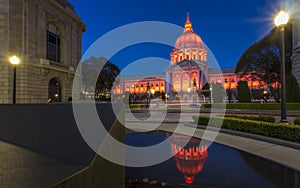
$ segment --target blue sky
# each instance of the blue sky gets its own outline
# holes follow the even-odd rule
[[[186,19],[186,13],[190,11],[190,15],[194,30],[202,39],[210,49],[216,58],[221,67],[231,67],[235,66],[243,52],[252,44],[260,39],[268,33],[273,26],[273,16],[281,9],[286,6],[286,1],[262,0],[251,0],[247,1],[237,0],[216,0],[214,1],[194,0],[114,0],[104,1],[100,0],[96,1],[69,0],[74,6],[77,13],[82,19],[87,26],[87,30],[83,35],[83,53],[100,37],[106,33],[118,27],[131,23],[143,21],[160,21],[172,23],[183,27]],[[122,69],[131,63],[140,59],[150,57],[156,57],[168,59],[172,47],[163,45],[153,44],[141,44],[126,48],[111,58],[111,61],[116,64]]]

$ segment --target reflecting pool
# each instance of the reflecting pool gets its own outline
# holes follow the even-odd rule
[[[126,168],[126,186],[129,188],[141,187],[145,188],[150,187],[292,187],[300,187],[300,173],[296,171],[256,156],[222,145],[214,143],[209,147],[198,138],[193,137],[192,139],[183,135],[177,134],[172,137],[169,142],[169,147],[165,149],[173,154],[172,158],[160,164],[148,167],[137,168],[129,167]],[[148,133],[130,134],[126,135],[126,143],[130,145],[140,147],[153,145],[163,141],[172,133],[164,132],[152,132]],[[188,141],[184,147],[182,144]]]

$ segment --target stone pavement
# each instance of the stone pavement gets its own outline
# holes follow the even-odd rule
[[[55,158],[10,144],[4,142],[0,142],[0,188],[20,187],[23,188],[32,187],[36,188],[43,187],[51,187],[55,185],[56,188],[92,187],[109,187],[113,188],[120,187],[124,187],[125,179],[125,171],[124,167],[112,163],[98,156],[95,157],[90,168]],[[245,137],[223,133],[218,133],[215,142],[229,146],[276,162],[294,169],[300,171],[300,150],[294,149],[276,144]],[[178,119],[178,114],[174,113],[168,114],[169,122],[164,123],[155,129],[173,132],[177,125],[174,121]],[[124,142],[124,130],[116,120],[109,133],[114,135]],[[135,128],[139,129],[148,128],[147,123],[143,123],[143,127],[132,118],[126,123],[132,123]],[[205,131],[201,129],[197,129],[195,133],[195,137],[201,137]],[[135,114],[137,119],[146,119],[148,114]],[[182,129],[193,129],[184,124],[180,124]],[[182,118],[188,122],[192,119]],[[159,119],[159,116],[155,116],[154,120]],[[125,156],[119,156],[122,158]]]
[[[125,188],[125,167],[114,163],[107,160],[98,155],[96,155],[90,166],[57,183],[53,188]],[[125,144],[125,129],[123,125],[116,119],[113,124],[109,131],[110,135],[117,139],[117,140]],[[114,154],[114,149],[110,143],[110,142],[107,136],[103,141],[99,149],[100,152],[103,148],[111,153]],[[121,151],[119,156],[116,156],[124,165],[125,161],[125,148]],[[124,120],[124,108],[119,112],[118,118],[120,121]]]
[[[59,181],[78,171],[84,167],[83,165],[72,163],[71,162],[48,156],[43,153],[41,153],[1,141],[0,142],[0,188],[49,188]]]

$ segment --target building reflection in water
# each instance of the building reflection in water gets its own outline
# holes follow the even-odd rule
[[[185,181],[188,184],[192,184],[196,175],[200,173],[202,171],[205,161],[208,156],[208,150],[207,152],[208,147],[206,143],[201,142],[201,139],[178,134],[174,133],[171,140],[170,138],[171,144],[171,151],[174,157],[176,164],[177,169],[184,175]]]

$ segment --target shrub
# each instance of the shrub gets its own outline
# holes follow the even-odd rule
[[[255,116],[250,116],[238,115],[230,114],[226,114],[225,117],[231,117],[241,119],[250,120],[259,121],[266,122],[275,123],[275,117],[271,116],[261,116],[263,115]]]
[[[258,121],[249,120],[233,118],[234,117],[225,117],[223,123],[222,128],[239,131],[255,134],[282,139],[287,140],[300,142],[300,128],[299,126],[283,124],[279,123],[273,123]],[[198,124],[201,125],[207,126],[209,121],[210,117],[206,116],[194,116],[194,120],[198,120]],[[220,120],[223,118],[221,117],[216,116],[211,118],[211,121]]]
[[[240,81],[239,80],[237,89],[238,91],[238,102],[241,103],[247,103],[251,102],[250,90],[249,89],[247,81]]]
[[[226,109],[241,109],[258,110],[280,110],[281,106],[280,105],[282,104],[278,103],[270,103],[266,104],[256,103],[229,103],[231,104],[226,104]],[[286,106],[287,110],[300,110],[300,103],[287,103]],[[210,104],[202,104],[201,107],[204,108],[211,108],[212,105]],[[217,104],[213,104],[215,108],[222,108],[222,105],[224,106],[224,104]]]
[[[144,107],[144,104],[130,104],[130,109],[139,109]]]
[[[294,121],[295,126],[296,125],[300,125],[300,118],[295,118]]]
[[[212,95],[211,93],[213,100],[213,102],[216,103],[222,103],[224,99],[225,93],[224,87],[219,83],[215,83],[217,84],[213,84],[212,87]]]
[[[292,74],[291,74],[287,77],[286,82],[286,101],[289,102],[300,102],[300,89],[296,79],[294,75]]]

